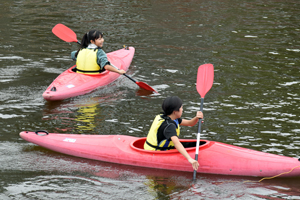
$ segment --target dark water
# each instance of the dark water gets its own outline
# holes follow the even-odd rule
[[[179,1],[75,1],[8,1],[0,0],[0,130],[0,199],[182,199],[300,199],[300,178],[287,179],[277,178],[260,182],[260,178],[238,177],[198,174],[196,183],[192,184],[191,180],[192,174],[131,167],[76,158],[56,153],[25,142],[18,135],[22,130],[33,131],[42,129],[50,132],[84,134],[120,134],[136,136],[145,136],[155,115],[160,111],[161,104],[164,98],[171,95],[177,95],[184,100],[184,118],[192,118],[200,106],[200,97],[195,87],[198,66],[205,63],[213,63],[215,70],[214,85],[205,97],[204,111],[205,121],[201,138],[292,157],[300,157],[300,123],[299,66],[300,44],[299,40],[300,2],[295,0],[259,1],[222,0],[206,1],[199,0]],[[51,28],[58,23],[63,23],[76,32],[79,40],[86,31],[94,28],[102,30],[105,34],[105,43],[104,50],[108,52],[120,49],[124,45],[135,46],[136,53],[128,72],[133,78],[147,83],[157,90],[161,95],[148,94],[141,90],[131,81],[123,77],[106,87],[86,95],[57,102],[46,102],[42,97],[42,93],[55,78],[74,63],[70,58],[70,52],[78,48],[77,44],[65,43],[52,34]],[[197,126],[193,127],[182,127],[182,138],[196,138]]]

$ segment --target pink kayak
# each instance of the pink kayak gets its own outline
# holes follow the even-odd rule
[[[43,98],[49,101],[60,100],[85,94],[90,92],[100,87],[107,85],[112,82],[116,80],[120,75],[116,73],[108,71],[108,70],[100,74],[90,75],[72,72],[72,68],[76,66],[73,66],[58,76],[50,85],[43,94]],[[113,52],[107,53],[108,60],[115,66],[120,69],[127,71],[132,61],[135,51],[134,47],[129,47],[129,49],[124,48]]]
[[[20,133],[21,138],[27,141],[57,152],[83,158],[142,167],[155,168],[182,171],[193,172],[192,166],[177,150],[159,151],[152,151],[144,150],[143,146],[146,138],[141,138],[122,135],[85,135],[48,133],[43,131],[33,132],[24,131]],[[282,173],[281,177],[300,177],[300,163],[298,159],[294,158],[266,153],[213,141],[201,140],[198,159],[200,166],[197,173],[247,176],[268,177],[276,176]],[[195,157],[195,147],[191,147],[186,149],[190,156]],[[196,140],[186,139],[181,139],[181,142],[196,142]]]

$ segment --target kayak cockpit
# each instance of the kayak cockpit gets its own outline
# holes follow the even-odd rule
[[[79,73],[82,75],[97,76],[102,76],[107,74],[110,72],[107,70],[104,71],[100,73],[90,74]],[[76,70],[76,65],[75,65],[70,68],[68,70],[69,73],[77,73]]]
[[[166,151],[158,151],[144,150],[144,144],[146,140],[146,136],[145,138],[139,138],[132,142],[130,145],[131,148],[136,150],[139,151],[151,153],[170,153],[179,152],[175,149],[173,149]],[[186,148],[187,151],[195,151],[196,147],[196,140],[194,139],[180,139],[180,142],[184,143],[187,142],[193,144],[194,142],[194,146]],[[201,140],[200,143],[200,150],[204,148],[211,146],[211,142],[207,140]]]

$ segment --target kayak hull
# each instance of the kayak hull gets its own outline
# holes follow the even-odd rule
[[[150,151],[142,149],[146,138],[141,138],[122,135],[88,135],[62,134],[50,133],[48,134],[24,131],[20,133],[20,137],[27,141],[57,152],[74,156],[79,157],[96,160],[142,167],[155,168],[180,171],[193,172],[192,166],[177,150],[161,151]],[[282,177],[300,177],[300,163],[298,159],[284,156],[261,152],[218,142],[205,140],[201,140],[201,144],[199,148],[199,155],[198,160],[200,165],[197,172],[200,173],[244,176],[269,177],[280,175]],[[185,148],[191,157],[195,157],[195,147]],[[181,142],[196,142],[196,140],[185,139],[181,139]]]
[[[62,100],[73,97],[86,94],[98,88],[109,84],[119,78],[120,74],[112,72],[107,70],[102,73],[98,74],[86,74],[76,73],[71,70],[76,66],[72,66],[72,67],[65,71],[56,78],[48,87],[43,94],[43,99],[50,101]],[[130,47],[127,49],[124,48],[113,52],[107,53],[108,60],[115,66],[120,69],[127,71],[132,61],[135,51],[134,47]]]

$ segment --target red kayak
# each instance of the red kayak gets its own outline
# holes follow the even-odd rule
[[[43,94],[43,98],[49,101],[60,100],[85,94],[90,92],[100,87],[107,85],[112,82],[116,80],[120,75],[117,73],[111,72],[107,70],[102,73],[98,74],[91,75],[78,73],[72,71],[73,66],[58,76],[50,85]],[[124,48],[107,54],[108,60],[115,66],[120,69],[127,71],[132,61],[135,51],[134,47],[129,47],[128,49]]]
[[[143,147],[146,138],[141,138],[122,135],[88,135],[66,134],[48,133],[43,131],[33,132],[24,131],[20,133],[21,138],[27,141],[57,152],[83,158],[122,164],[144,167],[153,168],[182,171],[193,172],[192,166],[176,149],[165,151],[152,151],[144,150]],[[198,159],[200,166],[197,172],[202,173],[229,175],[269,177],[276,176],[282,173],[281,177],[300,177],[300,163],[298,159],[294,158],[266,153],[213,141],[202,140],[199,149],[199,155]],[[186,148],[191,157],[195,157],[195,147]],[[196,142],[196,140],[186,139],[181,139],[180,142]]]

